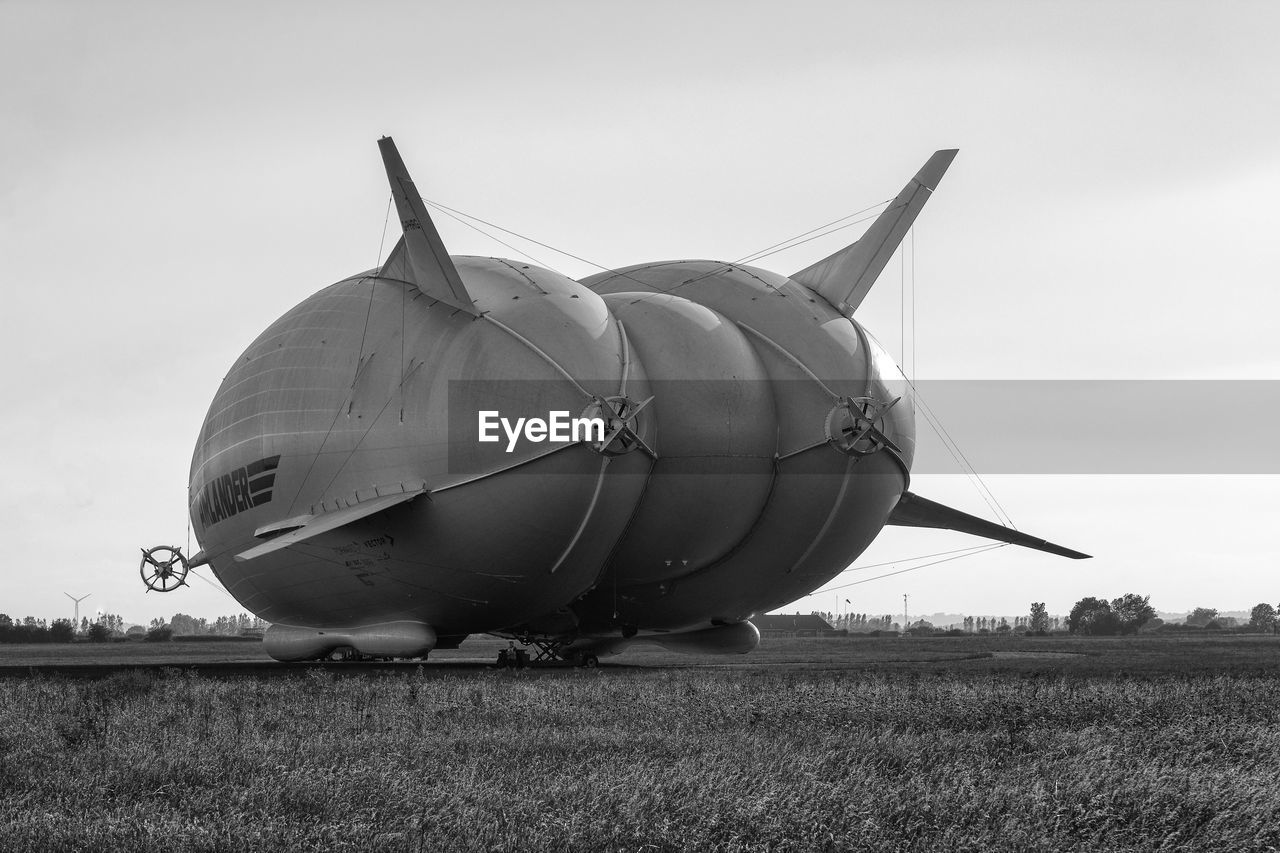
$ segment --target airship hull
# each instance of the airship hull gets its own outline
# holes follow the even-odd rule
[[[760,284],[764,271],[698,262],[663,265],[662,272],[700,278],[699,288],[720,311],[685,296],[643,290],[643,273],[623,278],[630,290],[605,295],[544,270],[491,259],[457,258],[453,262],[486,314],[478,320],[424,299],[406,283],[375,272],[356,276],[322,290],[269,327],[236,361],[212,405],[191,468],[192,520],[219,579],[248,608],[272,623],[336,630],[399,622],[422,623],[440,635],[516,629],[558,621],[581,630],[676,630],[744,619],[840,572],[873,539],[907,484],[905,460],[850,457],[829,447],[822,430],[835,394],[867,394],[870,360],[852,321],[797,298],[785,303],[786,280]],[[587,444],[482,445],[471,427],[472,412],[500,411],[511,417],[588,409],[592,398],[621,392],[655,399],[640,432],[655,451],[602,455]],[[418,496],[267,555],[238,559],[291,524],[374,499],[418,492]],[[207,503],[208,483],[265,459],[276,459],[269,499],[222,518]],[[909,419],[897,417],[888,428],[900,445],[912,445]],[[806,336],[796,353],[781,351],[771,337]],[[761,296],[781,303],[755,311]]]
[[[1085,556],[908,495],[915,438],[912,398],[896,364],[851,315],[955,152],[936,153],[858,243],[790,277],[736,263],[700,260],[652,263],[602,273],[581,282],[518,260],[448,256],[394,145],[380,142],[404,236],[383,266],[336,283],[309,297],[266,329],[231,366],[206,416],[190,467],[190,516],[206,562],[242,605],[272,624],[267,650],[280,659],[319,657],[342,645],[370,655],[417,655],[471,633],[491,632],[544,643],[544,649],[617,649],[635,639],[652,638],[674,648],[741,653],[758,641],[749,617],[809,593],[846,568],[888,523],[950,527],[1071,556]]]

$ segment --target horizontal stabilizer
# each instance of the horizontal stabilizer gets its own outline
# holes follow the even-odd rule
[[[237,561],[251,560],[289,547],[321,534],[341,527],[408,501],[425,492],[425,487],[415,490],[376,497],[332,511],[324,512],[308,517],[291,518],[286,524],[292,530],[234,556]],[[283,529],[281,525],[269,525],[265,528],[259,528],[259,532],[268,533],[275,529]]]
[[[905,491],[887,523],[893,525],[954,530],[985,538],[1017,545],[1073,559],[1089,559],[1089,555],[1060,546],[923,498]]]
[[[427,296],[475,316],[479,314],[454,265],[391,137],[384,137],[379,140],[379,145],[404,236],[401,246],[397,246],[397,250],[403,249],[405,266],[411,274],[410,280]],[[393,256],[383,268],[392,265]]]
[[[792,280],[814,290],[847,316],[851,316],[866,296],[958,152],[956,149],[936,151],[858,241],[809,267],[790,276]]]

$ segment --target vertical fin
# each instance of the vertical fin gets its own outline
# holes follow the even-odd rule
[[[852,315],[868,293],[957,153],[956,149],[936,151],[858,241],[826,258],[790,276],[792,280],[817,292],[846,316]]]
[[[889,525],[955,530],[973,535],[1074,559],[1090,559],[1088,555],[1003,526],[926,499],[909,492],[904,492],[888,520]]]
[[[383,137],[378,142],[404,235],[402,246],[412,280],[425,295],[475,316],[479,314],[440,238],[438,233],[391,137]]]

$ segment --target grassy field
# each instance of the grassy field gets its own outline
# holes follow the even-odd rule
[[[1174,634],[1116,638],[983,636],[912,638],[855,636],[827,639],[765,637],[757,651],[741,656],[686,655],[647,645],[634,646],[620,655],[602,659],[606,668],[629,667],[763,669],[893,671],[912,670],[946,672],[1054,672],[1070,674],[1115,674],[1127,672],[1157,674],[1280,672],[1280,637],[1261,635],[1179,635]],[[160,667],[236,663],[270,663],[260,641],[232,640],[9,645],[0,644],[0,673],[27,675],[29,667],[85,667],[88,671],[99,665]],[[476,634],[465,641],[459,649],[432,652],[427,668],[489,664],[507,641]]]
[[[182,667],[116,672],[101,678],[0,678],[0,848],[14,850],[939,850],[1263,850],[1280,848],[1280,665],[1280,645],[1271,638],[1078,640],[944,639],[931,640],[784,640],[764,644],[756,657],[694,660],[646,651],[625,655],[598,670],[493,671],[449,664],[360,670],[335,665],[220,678]],[[450,652],[458,662],[488,659],[491,640]]]

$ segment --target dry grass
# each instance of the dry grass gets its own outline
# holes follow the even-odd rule
[[[208,678],[177,670],[121,673],[101,680],[41,678],[0,680],[0,847],[6,849],[133,850],[714,850],[1273,849],[1280,845],[1280,800],[1273,794],[1280,764],[1276,678],[1268,675],[1071,675],[1067,674],[616,669],[535,673],[396,670],[380,675],[319,668],[278,677]]]

